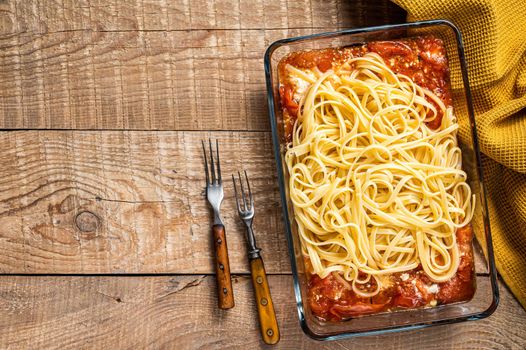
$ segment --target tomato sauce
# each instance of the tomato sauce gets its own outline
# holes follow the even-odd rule
[[[340,321],[346,319],[369,314],[412,308],[440,305],[470,300],[473,296],[475,291],[474,276],[474,260],[471,246],[473,237],[472,227],[469,225],[456,231],[457,241],[461,255],[459,268],[453,278],[446,282],[440,283],[434,283],[429,279],[420,266],[413,270],[407,272],[393,274],[388,277],[389,283],[381,289],[380,293],[371,298],[362,298],[332,274],[322,279],[313,273],[308,279],[308,292],[307,301],[313,314],[324,321]]]
[[[279,64],[280,94],[280,101],[285,123],[285,133],[287,141],[291,140],[292,129],[299,107],[299,99],[294,99],[294,85],[288,77],[286,71],[286,66],[290,65],[299,69],[318,69],[322,72],[332,69],[336,69],[347,60],[354,57],[360,57],[369,52],[374,52],[379,54],[393,71],[410,77],[415,83],[432,91],[448,106],[452,105],[449,76],[448,62],[444,45],[441,40],[432,36],[428,36],[388,41],[377,41],[349,47],[307,51],[294,52],[285,57]],[[439,113],[438,117],[427,123],[430,128],[435,129],[439,127],[443,116]],[[435,104],[432,100],[428,101]]]

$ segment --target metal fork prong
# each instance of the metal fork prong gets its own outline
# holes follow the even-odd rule
[[[207,155],[205,145],[203,139],[202,141],[202,145],[204,157],[205,165],[206,181],[207,185],[210,184],[209,173],[209,171],[207,159]]]
[[[239,171],[238,170],[238,174],[241,190],[242,196],[244,208],[245,212],[248,209],[246,199],[245,192],[243,184],[243,179],[242,179]]]
[[[241,211],[241,209],[239,201],[239,197],[236,184],[235,178],[233,174],[232,175],[232,180],[233,182],[235,195],[236,203],[238,211]]]
[[[250,184],[248,177],[247,172],[248,171],[244,170],[245,177],[247,185],[248,192],[250,204],[250,210],[252,210],[254,206],[253,196],[252,196]]]
[[[222,184],[222,180],[220,164],[219,150],[218,141],[216,138],[216,146],[217,164],[217,169],[219,184]]]
[[[216,178],[214,161],[213,154],[211,139],[209,139],[210,160],[211,162],[211,171],[212,183],[215,184],[216,184]]]

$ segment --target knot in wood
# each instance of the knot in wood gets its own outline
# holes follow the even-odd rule
[[[99,226],[100,220],[97,215],[89,211],[83,211],[76,215],[75,222],[78,229],[83,232],[92,232],[96,231]]]

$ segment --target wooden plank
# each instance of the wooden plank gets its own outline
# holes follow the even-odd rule
[[[269,130],[262,59],[266,46],[275,40],[289,36],[292,32],[280,29],[267,31],[224,31],[210,30],[163,32],[106,32],[72,31],[38,35],[22,34],[0,45],[0,128],[110,129],[187,130]],[[306,29],[293,34],[309,34],[312,30]]]
[[[204,166],[202,160],[201,139],[217,138],[220,144],[225,193],[222,211],[227,230],[231,266],[234,273],[249,272],[246,256],[244,230],[236,211],[230,174],[245,168],[250,175],[256,201],[255,229],[270,273],[290,272],[289,259],[286,243],[270,134],[265,132],[191,132],[57,131],[18,131],[0,134],[0,162],[5,165],[0,168],[0,272],[11,273],[151,273],[163,272],[186,273],[209,273],[213,271],[213,251],[210,245],[211,213],[204,195]],[[479,258],[477,272],[486,272]]]
[[[213,277],[196,275],[192,276],[142,278],[132,277],[65,278],[61,277],[2,277],[0,288],[2,317],[0,321],[0,342],[3,348],[16,349],[36,348],[43,349],[121,349],[136,348],[220,349],[224,348],[241,349],[265,348],[260,339],[251,284],[248,276],[236,277],[234,285],[236,298],[236,308],[222,312],[216,307],[215,284]],[[333,342],[318,342],[305,337],[299,326],[290,276],[270,276],[269,280],[282,337],[277,349],[376,349],[380,347],[398,349],[523,349],[526,345],[526,313],[506,289],[501,284],[502,299],[499,307],[494,315],[484,320],[431,328],[424,330],[358,338]]]
[[[222,210],[226,227],[233,273],[248,271],[244,232],[236,211],[230,174],[246,168],[252,180],[256,204],[255,230],[267,261],[267,270],[272,273],[290,271],[285,239],[269,133],[234,132],[125,132],[21,131],[0,134],[0,160],[4,165],[0,170],[0,270],[9,273],[152,273],[156,272],[207,273],[213,271],[213,256],[210,244],[211,214],[204,195],[204,170],[201,142],[211,135],[220,141],[225,192]]]
[[[359,23],[367,25],[384,23],[388,20],[402,22],[405,18],[405,13],[400,8],[386,0],[358,0],[351,3],[343,0],[302,0],[298,1],[288,0],[267,1],[245,0],[234,2],[227,0],[199,1],[183,0],[170,1],[146,0],[114,1],[94,0],[81,2],[73,0],[42,0],[35,3],[19,0],[3,2],[2,9],[9,18],[4,29],[6,33],[14,34],[22,32],[45,33],[62,31],[83,30],[115,31],[152,30],[172,31],[177,30],[215,29],[228,30],[244,29],[299,28],[315,28],[323,30],[327,27],[351,27]]]
[[[351,16],[351,2],[335,0],[322,4],[314,2],[313,7],[300,4],[288,6],[287,1],[270,2],[244,1],[233,7],[227,1],[197,2],[181,1],[173,3],[153,1],[139,2],[91,2],[85,7],[74,1],[46,1],[37,2],[10,1],[3,4],[0,30],[0,128],[15,129],[19,128],[175,130],[268,130],[264,76],[262,60],[266,47],[276,39],[344,28],[379,21],[386,16],[379,12],[369,16],[356,16],[364,11],[364,4]]]

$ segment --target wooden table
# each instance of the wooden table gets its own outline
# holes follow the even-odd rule
[[[227,228],[237,307],[224,312],[217,309],[210,240],[211,215],[204,198],[204,176],[199,141],[210,137],[221,140],[223,176],[244,168],[254,181],[257,213],[255,227],[263,251],[282,334],[280,348],[434,349],[453,348],[524,348],[526,344],[526,313],[502,284],[500,309],[489,319],[419,331],[326,343],[313,342],[301,332],[296,314],[267,115],[262,59],[265,48],[275,39],[354,26],[403,21],[404,13],[388,3],[365,1],[323,0],[208,1],[6,0],[0,1],[0,178],[0,271],[28,276],[2,276],[0,286],[0,348],[114,349],[121,348],[262,348],[248,273],[244,235],[235,211],[231,184],[227,181],[223,212]],[[148,276],[111,276],[124,273],[152,274]],[[77,276],[36,276],[57,273]]]

